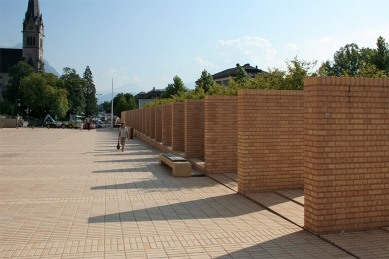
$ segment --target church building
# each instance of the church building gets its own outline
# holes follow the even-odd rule
[[[44,29],[42,17],[39,6],[39,0],[28,0],[28,4],[23,23],[23,49],[0,48],[0,92],[4,91],[9,78],[8,74],[11,67],[15,65],[20,61],[23,61],[33,67],[36,72],[44,69],[43,59]]]

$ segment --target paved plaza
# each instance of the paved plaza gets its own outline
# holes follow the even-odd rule
[[[117,132],[106,129],[83,131],[72,129],[21,128],[0,130],[0,258],[213,258],[356,258],[328,241],[309,233],[293,223],[268,210],[236,192],[236,184],[225,185],[207,176],[176,178],[171,175],[171,169],[158,165],[158,150],[136,139],[127,142],[125,153],[116,149]],[[380,239],[384,242],[388,235],[383,229],[379,234],[386,233]]]

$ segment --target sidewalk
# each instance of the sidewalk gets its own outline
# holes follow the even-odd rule
[[[66,129],[23,128],[0,130],[0,258],[228,258],[355,258],[349,254],[280,217],[234,191],[234,183],[227,187],[208,177],[173,178],[169,168],[157,165],[159,151],[136,139],[128,142],[124,154],[116,149],[117,133],[104,129],[85,131]]]

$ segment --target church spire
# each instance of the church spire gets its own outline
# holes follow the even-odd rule
[[[35,24],[40,15],[39,0],[29,0],[28,5],[28,7],[25,16],[25,22],[28,22],[31,18]]]

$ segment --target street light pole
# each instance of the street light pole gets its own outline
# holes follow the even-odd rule
[[[111,106],[111,116],[110,125],[112,131],[113,129],[113,77],[112,79],[112,91]]]

